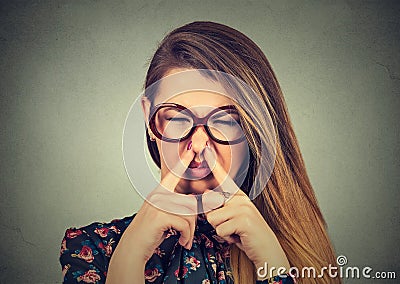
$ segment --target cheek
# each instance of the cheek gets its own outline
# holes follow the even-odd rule
[[[227,157],[226,164],[224,167],[231,177],[235,177],[239,170],[244,170],[242,165],[248,165],[249,161],[249,153],[248,148],[246,143],[241,143],[239,144],[233,145],[230,147],[229,153],[224,157]]]
[[[160,155],[161,163],[161,171],[162,175],[164,175],[168,172],[173,171],[173,170],[177,164],[181,161],[180,158],[180,154],[182,153],[184,146],[182,143],[177,143],[159,142],[157,143]]]

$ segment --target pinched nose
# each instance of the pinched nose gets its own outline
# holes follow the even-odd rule
[[[207,133],[204,127],[205,126],[200,125],[198,126],[197,126],[194,132],[190,138],[189,137],[189,141],[191,141],[191,148],[196,154],[198,156],[206,146],[206,145],[210,143],[210,138]]]

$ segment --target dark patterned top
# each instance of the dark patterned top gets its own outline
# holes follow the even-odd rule
[[[199,215],[192,247],[189,251],[178,243],[179,233],[173,230],[168,233],[165,240],[155,250],[153,255],[146,264],[144,274],[146,284],[185,284],[189,283],[200,284],[234,284],[229,261],[229,244],[216,234],[214,229],[206,220],[203,215]],[[94,223],[81,228],[71,228],[67,230],[61,244],[60,259],[64,283],[105,283],[110,258],[125,230],[131,222],[135,215],[118,220],[114,220],[109,223]],[[267,282],[256,282],[259,283],[293,283],[292,278],[275,277]]]

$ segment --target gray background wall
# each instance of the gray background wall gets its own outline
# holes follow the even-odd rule
[[[399,176],[400,40],[400,6],[398,1],[248,1],[243,3],[203,1],[0,1],[0,136],[1,171],[0,176],[0,283],[61,283],[61,276],[58,258],[60,243],[66,227],[86,225],[94,221],[107,221],[132,214],[138,209],[142,201],[130,184],[123,167],[121,141],[124,119],[134,98],[140,94],[148,61],[158,42],[171,29],[194,20],[213,20],[229,25],[245,33],[257,43],[267,55],[281,83],[310,177],[329,227],[329,232],[338,254],[346,255],[350,265],[369,266],[380,271],[396,271],[399,279]],[[398,283],[398,280],[364,280],[347,280],[346,283]]]

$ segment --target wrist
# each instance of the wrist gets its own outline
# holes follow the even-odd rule
[[[145,265],[149,257],[148,255],[149,253],[143,245],[144,241],[139,239],[137,239],[137,235],[132,235],[126,234],[121,237],[121,238],[116,249],[117,250],[119,250],[119,254],[124,256],[125,259],[130,261],[134,261],[136,265],[140,265],[139,266],[144,268]]]
[[[276,245],[272,246],[264,247],[265,248],[261,251],[265,251],[263,255],[259,255],[254,263],[256,269],[257,275],[257,279],[262,280],[286,273],[290,270],[290,264],[286,255],[276,238]]]
[[[125,245],[121,240],[113,254],[110,261],[107,274],[107,284],[122,283],[144,283],[144,278],[145,262],[142,255],[137,251],[133,250],[130,246]]]
[[[270,260],[268,261],[260,262],[256,262],[255,264],[255,268],[257,276],[257,280],[265,280],[273,277],[278,275],[282,275],[287,274],[290,268],[289,262],[288,262],[286,257],[282,258],[278,257],[278,259],[275,255],[275,257],[264,258]]]

